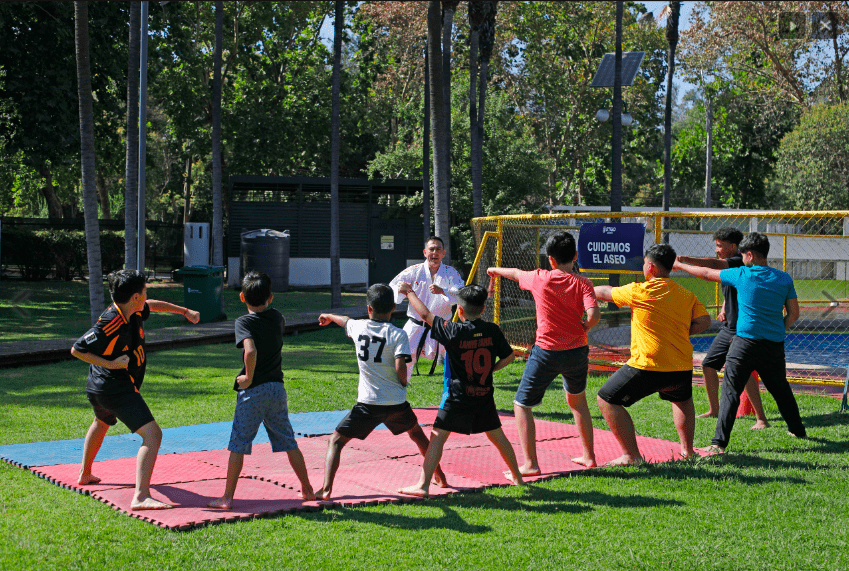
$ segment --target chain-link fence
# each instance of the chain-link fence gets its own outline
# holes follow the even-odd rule
[[[579,239],[581,226],[589,223],[630,222],[644,225],[644,251],[653,244],[668,241],[678,255],[715,258],[714,232],[723,227],[734,227],[745,233],[756,231],[767,235],[770,242],[769,264],[793,276],[801,312],[800,318],[787,333],[785,344],[788,378],[797,383],[842,385],[849,365],[849,212],[772,212],[736,212],[669,212],[581,213],[505,216],[473,219],[473,224],[478,252],[468,281],[492,288],[485,318],[499,323],[517,352],[528,352],[534,341],[536,329],[535,305],[531,293],[520,290],[517,283],[504,279],[489,280],[485,269],[490,266],[514,267],[524,270],[549,267],[543,246],[551,233],[566,230]],[[597,370],[615,370],[629,358],[630,322],[629,310],[607,309],[603,303],[602,322],[590,332],[591,364]],[[723,301],[720,285],[694,278],[682,272],[673,272],[672,278],[696,294],[715,320]],[[582,270],[595,285],[608,284],[612,275],[622,284],[644,280],[641,271]],[[706,333],[693,337],[695,371],[701,372],[701,361],[719,327],[716,321]]]

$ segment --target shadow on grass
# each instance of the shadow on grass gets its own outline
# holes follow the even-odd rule
[[[761,449],[765,452],[784,454],[792,453],[795,454],[809,452],[824,454],[844,454],[849,452],[849,444],[845,441],[835,441],[822,438],[812,437],[808,437],[804,442],[818,443],[820,446],[811,446],[803,448],[767,448]]]
[[[435,497],[420,506],[442,509],[443,515],[432,517],[419,517],[402,513],[375,513],[356,508],[341,508],[325,512],[321,517],[334,521],[354,521],[387,527],[414,530],[435,528],[448,529],[462,533],[484,533],[492,531],[491,526],[478,526],[467,523],[457,512],[456,508],[498,510],[504,511],[543,514],[577,514],[592,511],[594,506],[621,508],[672,506],[683,506],[683,502],[637,495],[624,496],[593,492],[556,491],[528,484],[520,497],[501,497],[483,493],[463,494]]]
[[[620,479],[662,478],[672,480],[733,480],[748,484],[760,484],[772,482],[781,482],[791,484],[807,484],[806,480],[798,477],[753,475],[743,469],[754,469],[774,471],[779,470],[802,470],[811,471],[820,470],[821,466],[813,463],[796,461],[784,461],[743,454],[728,453],[691,460],[684,460],[655,464],[648,463],[627,468],[610,467],[597,470],[588,470],[581,472],[585,477]],[[723,466],[736,468],[732,471],[719,473],[709,468]]]
[[[842,413],[835,411],[836,412],[807,416],[803,417],[803,423],[806,428],[820,427],[843,426],[849,425],[849,413]]]

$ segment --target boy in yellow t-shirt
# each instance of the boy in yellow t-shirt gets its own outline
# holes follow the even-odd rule
[[[644,255],[643,271],[646,281],[642,283],[632,283],[622,287],[595,286],[597,300],[612,302],[620,307],[630,306],[632,311],[631,356],[628,362],[610,377],[598,393],[597,398],[600,409],[624,453],[607,465],[625,465],[641,462],[642,458],[637,443],[632,418],[625,408],[654,393],[659,393],[661,399],[669,401],[673,404],[673,418],[679,437],[682,458],[695,455],[693,444],[695,421],[695,411],[692,398],[692,346],[689,337],[710,327],[710,320],[704,307],[693,294],[669,278],[677,254],[668,244],[655,244]]]

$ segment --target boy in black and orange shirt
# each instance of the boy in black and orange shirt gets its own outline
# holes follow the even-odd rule
[[[488,292],[478,285],[467,285],[457,293],[460,322],[454,323],[432,314],[417,296],[409,283],[400,283],[399,292],[406,295],[411,305],[432,328],[432,337],[446,347],[443,396],[433,428],[419,482],[415,485],[400,489],[400,493],[422,497],[428,497],[430,482],[441,457],[444,445],[451,432],[466,434],[484,433],[498,450],[510,470],[504,473],[512,483],[522,485],[523,481],[512,446],[504,434],[494,400],[492,374],[511,363],[516,357],[498,325],[481,320]]]
[[[134,270],[117,270],[108,276],[109,289],[113,302],[101,315],[97,323],[76,342],[71,350],[72,355],[90,365],[86,388],[88,399],[94,410],[95,418],[85,437],[82,464],[78,481],[80,485],[97,484],[101,479],[92,474],[92,464],[109,428],[120,420],[143,439],[137,458],[137,479],[131,510],[162,509],[172,507],[151,497],[150,482],[162,436],[161,430],[139,392],[147,364],[146,360],[143,324],[151,312],[180,313],[193,323],[200,321],[198,312],[162,301],[147,299],[146,278],[144,274]]]

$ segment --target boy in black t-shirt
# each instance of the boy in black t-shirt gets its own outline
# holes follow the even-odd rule
[[[724,367],[729,349],[736,332],[737,314],[737,290],[733,286],[722,284],[722,290],[724,298],[722,308],[717,316],[722,325],[702,362],[702,369],[709,406],[709,411],[698,417],[717,417],[719,408],[719,381],[718,372]],[[713,237],[715,244],[716,258],[706,258],[678,256],[675,262],[716,269],[738,268],[744,266],[742,256],[737,249],[743,238],[743,232],[733,227],[724,227],[714,232]],[[756,423],[750,429],[756,430],[768,427],[768,422],[764,412],[758,382],[754,377],[749,377],[745,390],[753,407],[756,417]]]
[[[514,361],[515,355],[498,325],[481,320],[488,292],[477,285],[467,285],[458,292],[458,311],[460,322],[452,323],[432,314],[417,296],[409,283],[400,283],[399,292],[407,295],[410,304],[432,328],[432,337],[446,348],[443,397],[433,428],[429,445],[418,484],[398,490],[403,494],[421,497],[428,497],[430,482],[442,455],[444,444],[451,432],[474,434],[484,432],[498,450],[510,470],[504,473],[512,483],[519,485],[524,483],[518,467],[514,450],[504,434],[494,401],[492,374]]]
[[[147,299],[146,278],[143,273],[133,270],[117,270],[108,276],[109,289],[113,302],[101,315],[97,323],[76,342],[71,350],[73,356],[91,365],[86,385],[87,397],[94,410],[95,418],[85,437],[82,464],[78,481],[79,485],[97,484],[101,479],[92,474],[92,464],[109,428],[120,420],[143,439],[137,458],[137,479],[131,510],[164,509],[172,506],[151,498],[150,482],[162,436],[161,430],[139,392],[146,368],[146,360],[143,323],[152,312],[180,313],[194,324],[199,320],[198,312],[162,301]]]
[[[303,455],[299,449],[288,415],[287,395],[284,387],[281,363],[281,356],[285,319],[279,311],[268,306],[273,299],[270,277],[260,272],[249,272],[243,280],[240,298],[247,306],[249,313],[238,318],[235,325],[236,346],[243,349],[243,367],[236,379],[233,387],[237,394],[236,406],[228,449],[230,453],[224,496],[207,503],[208,507],[231,510],[235,491],[243,465],[244,455],[251,453],[253,442],[261,422],[265,426],[273,452],[286,452],[290,463],[301,484],[301,496],[306,500],[316,499],[309,481]]]

